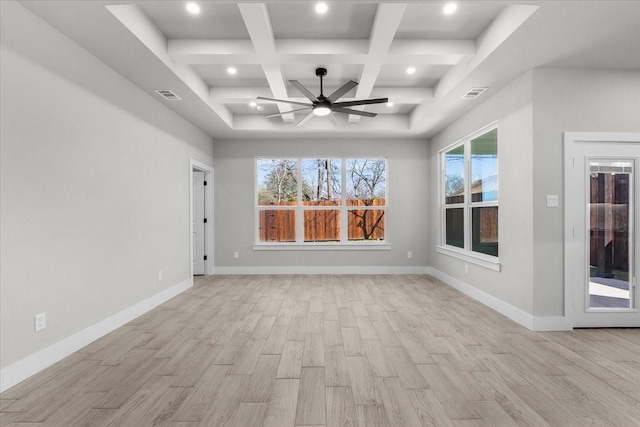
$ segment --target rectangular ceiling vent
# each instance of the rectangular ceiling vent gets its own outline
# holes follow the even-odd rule
[[[154,91],[167,100],[171,101],[182,100],[179,96],[176,95],[173,91],[169,90],[156,90]]]
[[[477,88],[472,88],[467,91],[467,93],[462,96],[462,99],[472,99],[476,98],[487,90],[489,88],[483,87],[475,87]]]

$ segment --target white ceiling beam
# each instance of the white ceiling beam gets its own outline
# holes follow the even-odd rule
[[[285,81],[279,64],[275,58],[276,51],[273,31],[268,13],[267,6],[263,3],[240,3],[238,6],[250,37],[254,48],[262,66],[264,73],[274,98],[287,99],[287,93]],[[289,104],[278,103],[279,112],[284,112],[290,110]],[[286,122],[293,122],[294,118],[294,114],[283,114],[282,119]]]
[[[275,40],[275,52],[269,55],[270,61],[284,63],[316,63],[366,64],[372,61],[368,52],[369,46],[368,40]],[[259,64],[261,59],[250,40],[213,40],[173,39],[168,41],[168,54],[174,63],[185,64]],[[466,57],[475,55],[475,42],[471,40],[397,40],[392,42],[388,54],[377,54],[373,62],[425,65],[435,64],[454,65]]]
[[[258,63],[258,57],[250,40],[229,40],[207,39],[170,39],[167,43],[167,48],[168,54],[174,62],[184,64],[253,64]]]
[[[257,96],[271,97],[271,91],[269,87],[210,87],[210,94],[211,100],[217,103],[228,104],[243,104],[255,100]],[[387,97],[395,103],[399,105],[406,104],[420,104],[424,102],[429,102],[433,97],[433,90],[429,88],[401,87],[375,87],[370,95],[375,98],[382,97]],[[301,97],[288,97],[289,100],[300,102],[308,102],[308,99]],[[356,99],[351,97],[343,97],[339,101],[350,101]]]
[[[364,99],[370,96],[381,69],[384,58],[388,53],[396,33],[406,9],[407,4],[397,4],[383,3],[378,5],[370,36],[369,55],[372,61],[364,65],[359,81],[359,84],[356,91],[356,99]],[[359,122],[360,116],[354,115],[349,115],[348,122]]]
[[[393,41],[388,51],[389,54],[396,55],[443,55],[470,56],[475,54],[476,48],[475,40],[431,40],[409,39],[399,39]]]

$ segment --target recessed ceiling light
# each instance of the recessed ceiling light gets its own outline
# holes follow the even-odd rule
[[[319,14],[325,14],[328,10],[328,6],[327,4],[323,2],[320,2],[316,4],[315,9],[316,13]]]
[[[191,2],[190,2],[186,4],[186,10],[190,13],[194,15],[195,15],[199,14],[201,10],[199,5],[195,3]]]
[[[252,102],[249,103],[249,106],[253,108],[255,108],[257,105],[257,103],[252,101]]]
[[[237,69],[234,67],[228,67],[227,70],[228,74],[233,75],[237,74]]]
[[[391,101],[389,101],[385,104],[389,107],[391,107],[395,104]]]
[[[458,7],[456,3],[449,3],[444,6],[443,11],[444,14],[447,15],[453,14],[456,11]]]
[[[416,68],[412,66],[413,67],[408,67],[406,71],[407,74],[414,74],[416,72]]]

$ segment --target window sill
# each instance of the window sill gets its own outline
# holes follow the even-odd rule
[[[360,243],[352,243],[354,244],[344,243],[340,244],[336,243],[300,243],[274,244],[263,243],[259,244],[253,244],[253,251],[312,251],[333,250],[338,251],[347,250],[368,251],[391,250],[391,245],[387,243],[370,243],[366,244]]]
[[[491,270],[501,272],[501,264],[498,258],[474,253],[467,251],[457,250],[447,246],[436,246],[436,252],[442,254],[456,258],[472,264],[478,265]]]

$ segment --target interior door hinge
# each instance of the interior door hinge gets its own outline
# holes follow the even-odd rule
[[[204,259],[206,262],[207,258],[207,255],[204,255]]]
[[[207,185],[207,181],[204,181],[204,185],[206,186]]]
[[[207,218],[204,218],[204,223],[207,223]]]

